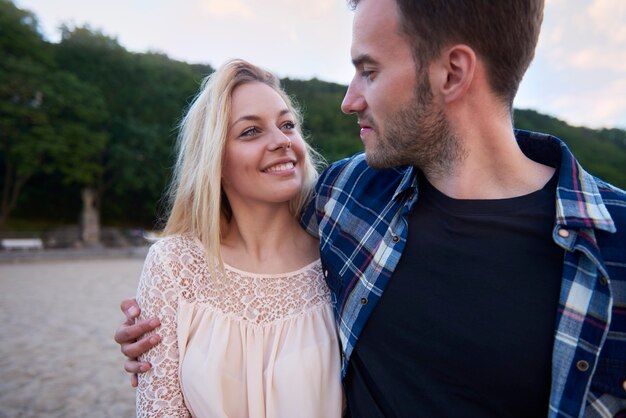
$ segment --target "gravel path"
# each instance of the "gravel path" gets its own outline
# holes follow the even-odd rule
[[[112,337],[115,329],[123,319],[118,305],[122,298],[134,296],[143,261],[139,259],[111,259],[105,260],[46,261],[44,262],[0,265],[0,418],[37,417],[134,417],[134,390],[130,387],[128,375],[122,369],[123,357]]]

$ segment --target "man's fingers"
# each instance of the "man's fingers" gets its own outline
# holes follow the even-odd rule
[[[154,318],[136,323],[135,322],[141,312],[135,299],[126,299],[121,302],[120,308],[127,319],[116,329],[114,337],[115,341],[120,344],[122,353],[128,358],[124,364],[124,369],[131,374],[131,387],[138,387],[138,373],[142,373],[151,369],[150,363],[137,361],[137,358],[159,343],[161,339],[157,334],[148,337],[140,338],[145,334],[155,330],[160,324],[159,318]]]
[[[127,318],[130,324],[139,316],[140,310],[136,300],[134,299],[125,299],[121,302],[120,307],[122,311]]]
[[[161,341],[160,336],[155,334],[145,338],[143,338],[133,343],[125,343],[121,344],[121,351],[125,356],[131,360],[133,360],[137,358],[141,355],[145,353]],[[145,369],[140,371],[146,371]]]
[[[142,321],[135,324],[128,324],[128,320],[121,324],[116,330],[114,337],[115,341],[119,344],[124,344],[133,342],[148,332],[155,330],[160,324],[159,318],[153,318],[148,320]]]
[[[151,364],[147,362],[142,362],[134,360],[126,360],[124,364],[124,368],[126,372],[131,373],[135,375],[138,373],[143,373],[151,369]]]

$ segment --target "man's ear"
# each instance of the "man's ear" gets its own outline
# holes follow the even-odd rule
[[[463,97],[466,93],[474,80],[477,61],[476,55],[473,49],[466,45],[462,44],[458,44],[443,50],[439,58],[434,61],[431,67],[431,80],[435,81],[432,89],[442,97],[444,103],[449,103]]]

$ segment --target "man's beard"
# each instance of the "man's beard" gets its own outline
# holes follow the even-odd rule
[[[389,168],[405,165],[414,165],[429,176],[440,176],[450,172],[456,163],[464,158],[465,151],[453,133],[442,109],[435,104],[428,80],[427,74],[418,74],[418,81],[413,98],[400,110],[391,116],[385,123],[386,129],[382,132],[375,129],[376,138],[375,149],[366,153],[366,160],[369,166],[376,168]],[[363,120],[375,122],[365,116]]]

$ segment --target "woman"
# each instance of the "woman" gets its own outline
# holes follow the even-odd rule
[[[339,351],[329,293],[322,276],[317,241],[300,228],[297,216],[307,200],[317,175],[311,150],[302,138],[299,128],[299,115],[273,75],[244,61],[236,60],[228,63],[207,78],[181,124],[178,158],[170,191],[171,210],[165,229],[165,237],[151,247],[140,280],[137,297],[144,318],[160,317],[162,343],[148,352],[143,359],[153,364],[152,370],[140,376],[137,394],[137,416],[260,417],[332,417],[341,415],[341,391]]]

